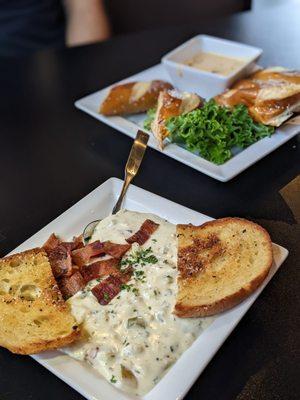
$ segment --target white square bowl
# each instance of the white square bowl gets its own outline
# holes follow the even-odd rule
[[[280,246],[273,244],[274,260],[270,273],[261,286],[250,296],[234,308],[216,316],[212,324],[202,332],[192,345],[186,350],[168,372],[149,393],[144,396],[135,396],[120,391],[108,382],[86,363],[78,361],[59,351],[50,351],[32,356],[38,362],[84,396],[89,400],[181,400],[220,347],[268,283],[288,255],[288,251]],[[44,243],[51,233],[55,232],[60,236],[68,238],[78,235],[89,222],[98,218],[103,218],[109,214],[119,195],[123,182],[117,178],[112,178],[105,182],[42,229],[10,253],[11,254],[40,246]],[[139,188],[131,185],[125,198],[124,207],[134,211],[153,213],[174,223],[191,223],[198,225],[213,219],[209,217]]]
[[[222,92],[233,84],[236,80],[247,76],[253,68],[255,62],[262,53],[262,49],[232,41],[222,39],[207,35],[198,35],[178,47],[163,57],[162,62],[168,73],[174,86],[181,90],[185,91],[194,92],[205,98],[210,98]],[[234,58],[242,59],[245,63],[229,75],[225,76],[214,73],[203,71],[184,64],[187,60],[192,58],[201,51],[208,52],[212,52],[217,54]]]

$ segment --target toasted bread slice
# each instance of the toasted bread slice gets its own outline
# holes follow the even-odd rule
[[[203,100],[196,94],[187,92],[180,92],[176,90],[165,90],[160,92],[157,104],[157,108],[154,119],[151,126],[152,131],[154,135],[158,142],[160,148],[163,149],[164,145],[164,140],[169,136],[169,132],[166,127],[166,122],[168,118],[185,114],[199,107],[203,104]]]
[[[203,224],[202,226],[182,225],[177,225],[178,245],[178,270],[179,268],[177,302],[175,306],[175,314],[181,317],[200,317],[212,315],[227,310],[239,303],[247,297],[264,281],[271,267],[273,258],[271,241],[267,231],[255,223],[239,218],[224,218]]]
[[[32,354],[66,345],[74,341],[80,334],[75,320],[71,314],[69,307],[64,301],[55,280],[45,251],[41,249],[35,249],[0,259],[0,345],[15,353],[24,354]]]

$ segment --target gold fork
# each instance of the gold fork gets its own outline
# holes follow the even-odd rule
[[[114,207],[113,206],[112,214],[116,214],[121,208],[123,200],[126,194],[128,188],[132,180],[138,172],[140,166],[146,150],[148,141],[149,139],[149,135],[143,131],[139,130],[134,141],[126,164],[125,169],[125,176],[124,181],[121,192],[117,201]],[[83,232],[83,240],[86,245],[92,236],[96,226],[101,220],[96,220],[89,223],[85,228]]]

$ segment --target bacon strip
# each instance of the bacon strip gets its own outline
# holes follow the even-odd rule
[[[77,237],[73,237],[73,241],[71,242],[62,242],[61,245],[65,247],[69,250],[72,251],[84,247],[84,244],[82,240],[82,235],[81,235]]]
[[[116,244],[109,241],[107,241],[103,243],[104,245],[104,252],[109,255],[110,255],[115,258],[120,258],[131,248],[131,244]]]
[[[97,299],[100,304],[103,305],[107,305],[121,290],[122,282],[120,278],[116,276],[111,276],[101,282],[92,289],[92,292]]]
[[[79,271],[78,271],[69,277],[64,277],[59,280],[58,284],[64,298],[64,299],[68,299],[70,297],[74,295],[80,290],[84,288],[85,284],[85,282],[82,276]]]
[[[158,224],[153,221],[147,218],[136,233],[130,237],[126,239],[127,242],[131,244],[135,242],[136,242],[141,245],[143,245],[158,228],[160,224]]]
[[[117,275],[112,275],[107,278],[101,282],[92,289],[92,292],[98,301],[102,305],[106,305],[115,297],[116,297],[121,290],[123,284],[129,281],[133,272],[131,270],[126,273],[120,273]]]
[[[106,275],[111,275],[120,273],[119,269],[117,268],[119,264],[119,259],[113,258],[105,260],[97,261],[91,264],[84,266],[80,269],[80,271],[86,283],[87,283],[93,279],[94,279],[105,276]]]
[[[72,242],[62,242],[53,232],[43,246],[48,256],[52,269],[55,278],[58,278],[62,276],[70,276],[74,271],[72,264],[71,251],[76,249],[83,245],[82,236],[74,237]]]
[[[72,238],[74,239],[70,242],[62,242],[60,238],[56,235],[53,232],[48,239],[42,247],[47,251],[53,250],[60,245],[64,246],[68,249],[73,250],[80,248],[84,246],[83,242],[82,235],[75,237]]]
[[[72,258],[74,263],[80,267],[86,265],[90,260],[90,258],[107,254],[112,256],[114,258],[120,258],[130,249],[131,245],[129,244],[116,244],[109,241],[104,242],[96,241],[84,247],[72,251]]]
[[[52,270],[53,274],[56,278],[58,278],[62,276],[69,276],[71,275],[73,271],[72,267],[71,250],[66,247],[62,245],[59,245],[53,249],[49,250],[46,250]]]
[[[80,267],[85,265],[89,262],[91,257],[103,255],[105,254],[104,249],[104,243],[103,243],[99,241],[94,241],[96,242],[91,243],[86,246],[72,251],[72,259],[74,263]]]
[[[61,244],[61,241],[53,232],[48,239],[44,244],[42,247],[47,251],[48,251],[52,250]]]
[[[74,249],[72,250],[84,247],[83,236],[82,234],[78,236],[75,236],[73,237]]]

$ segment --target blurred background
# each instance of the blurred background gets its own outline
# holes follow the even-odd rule
[[[181,25],[198,24],[201,32],[201,22],[220,16],[230,15],[239,12],[246,12],[255,8],[264,8],[288,3],[299,3],[299,0],[183,0],[75,0],[0,0],[0,57],[21,57],[38,50],[49,48],[62,48],[66,46],[75,46],[98,42],[110,38],[111,36],[170,26],[178,26],[179,30]]]

